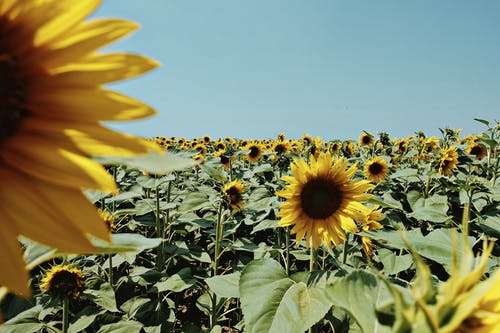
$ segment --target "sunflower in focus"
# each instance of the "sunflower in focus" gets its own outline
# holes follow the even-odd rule
[[[364,172],[365,177],[369,180],[373,182],[378,183],[387,178],[389,168],[388,167],[387,163],[383,158],[379,157],[375,157],[365,163]]]
[[[468,147],[467,147],[466,151],[468,154],[475,155],[476,159],[479,160],[483,159],[487,154],[487,148],[482,144],[474,142],[470,142]]]
[[[371,146],[374,142],[374,136],[366,132],[365,132],[361,134],[359,138],[359,145],[363,147],[364,146]]]
[[[68,0],[10,0],[0,2],[0,179],[2,184],[0,192],[1,249],[0,254],[0,284],[20,294],[29,295],[28,279],[17,238],[21,234],[33,240],[69,253],[88,253],[96,251],[87,238],[87,233],[109,241],[109,234],[92,204],[83,193],[81,189],[95,189],[110,193],[118,191],[113,179],[103,167],[87,156],[130,156],[150,150],[162,151],[153,141],[142,139],[116,132],[101,125],[102,121],[120,121],[144,118],[155,113],[152,108],[134,99],[103,87],[104,84],[137,76],[158,66],[156,62],[142,56],[124,53],[96,53],[99,49],[137,29],[138,25],[125,20],[113,19],[83,20],[101,4],[99,0],[76,1]]]
[[[457,147],[454,146],[445,150],[441,151],[441,160],[440,158],[438,173],[444,175],[448,175],[452,174],[453,170],[458,163],[458,158]]]
[[[45,274],[40,283],[40,289],[45,292],[56,298],[66,298],[64,297],[76,298],[82,290],[85,284],[83,272],[79,268],[69,265],[57,265],[50,268]]]
[[[305,236],[307,248],[311,243],[313,248],[317,249],[322,241],[329,248],[332,243],[336,246],[344,242],[346,238],[344,230],[354,233],[358,231],[355,220],[361,222],[366,219],[367,209],[361,202],[371,199],[372,195],[365,192],[373,187],[367,180],[352,180],[357,168],[355,164],[347,169],[348,163],[344,158],[334,159],[328,152],[319,154],[318,158],[311,157],[310,166],[304,160],[295,160],[291,165],[292,175],[281,177],[288,184],[285,190],[276,193],[287,200],[281,204],[278,214],[280,226],[293,226],[291,233],[296,235],[297,245]]]
[[[243,183],[239,180],[235,180],[225,185],[223,189],[223,195],[226,201],[232,209],[236,211],[240,211],[243,207],[244,203],[243,196],[244,191],[245,193],[245,188]]]

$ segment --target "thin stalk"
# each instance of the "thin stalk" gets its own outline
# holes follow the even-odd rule
[[[314,271],[316,269],[317,265],[317,252],[311,244],[310,255],[310,262],[309,269],[310,273]],[[309,328],[308,332],[311,333],[318,333],[319,331],[319,326],[318,324],[314,324],[313,326]],[[311,242],[312,244],[312,239]]]
[[[346,242],[345,240],[343,251],[342,264],[345,264],[346,262],[348,250],[349,234],[346,234]]]
[[[108,274],[109,282],[113,289],[114,289],[114,286],[113,281],[114,280],[113,273],[113,267],[112,258],[112,254],[108,254],[109,270]]]
[[[218,275],[218,267],[220,252],[220,245],[223,235],[222,215],[223,201],[221,200],[219,204],[216,223],[215,232],[216,239],[215,240],[214,255],[214,259],[213,276]],[[212,296],[212,305],[210,323],[211,329],[215,326],[217,322],[217,297],[215,293]]]
[[[288,225],[285,229],[285,265],[287,277],[290,273],[290,249],[289,251],[290,245],[290,231]]]
[[[163,237],[163,226],[162,222],[160,218],[160,202],[159,189],[159,185],[157,182],[155,189],[155,198],[156,202],[155,206],[155,217],[156,233],[156,237]],[[156,266],[158,271],[162,271],[164,267],[163,248],[163,240],[159,247],[158,245],[157,251]]]
[[[63,312],[62,331],[63,333],[67,333],[69,325],[69,296],[65,296],[63,299]]]

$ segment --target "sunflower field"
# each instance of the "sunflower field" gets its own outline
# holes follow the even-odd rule
[[[0,332],[21,333],[42,332],[364,332],[492,332],[500,328],[500,274],[498,270],[500,249],[496,241],[500,234],[500,209],[499,164],[500,124],[476,119],[485,125],[483,133],[462,136],[459,130],[441,129],[442,138],[428,137],[422,132],[403,138],[392,138],[385,132],[374,135],[363,131],[357,140],[324,141],[306,134],[300,138],[289,139],[283,133],[272,139],[258,140],[227,137],[214,140],[208,136],[193,139],[158,137],[151,140],[165,152],[136,157],[100,157],[95,159],[104,165],[119,186],[119,193],[111,194],[94,190],[84,192],[97,208],[107,229],[112,233],[111,243],[95,238],[91,241],[98,251],[89,255],[70,254],[21,238],[25,261],[30,273],[32,294],[30,298],[5,293],[0,304],[3,321]]]

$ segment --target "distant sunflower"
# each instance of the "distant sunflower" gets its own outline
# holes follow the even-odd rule
[[[85,235],[89,234],[108,240],[109,235],[92,204],[82,192],[85,188],[111,192],[118,191],[114,181],[102,166],[88,157],[101,155],[128,156],[153,150],[162,151],[154,142],[119,133],[100,125],[104,121],[119,121],[143,118],[155,113],[152,108],[134,99],[103,87],[104,84],[134,77],[158,66],[156,62],[138,55],[123,53],[96,53],[97,50],[135,30],[139,26],[128,21],[113,19],[83,20],[99,6],[100,0],[77,1],[67,0],[11,0],[0,2],[0,183],[0,223],[1,229],[0,272],[0,284],[18,293],[29,295],[28,280],[17,239],[19,234],[68,253],[82,253],[96,251]]]
[[[68,265],[57,265],[50,268],[45,274],[40,283],[40,289],[45,292],[56,298],[63,298],[68,297],[73,298],[77,297],[85,285],[84,276],[81,270],[76,267]]]
[[[246,159],[250,162],[252,163],[257,161],[261,158],[263,153],[263,149],[261,145],[257,143],[251,143],[247,145],[245,149],[248,150],[249,150],[249,152],[246,156]]]
[[[289,151],[290,147],[288,142],[284,141],[277,141],[273,146],[272,150],[279,155],[283,154]]]
[[[330,144],[329,150],[332,154],[336,154],[340,151],[341,147],[341,144],[338,142],[334,142]]]
[[[223,154],[219,156],[219,160],[222,165],[224,169],[226,169],[230,168],[233,163],[235,158],[232,156],[228,156]]]
[[[397,141],[396,144],[398,148],[397,149],[397,153],[403,155],[407,153],[408,151],[408,140],[403,138]]]
[[[224,141],[220,140],[216,141],[214,145],[217,152],[218,151],[225,151],[226,149],[226,143]]]
[[[285,135],[282,131],[281,133],[277,135],[277,141],[285,141]]]
[[[312,136],[308,134],[304,134],[301,138],[301,139],[305,146],[312,145],[314,141],[314,140]]]
[[[226,201],[232,209],[236,211],[240,211],[243,207],[244,203],[243,196],[244,191],[245,193],[245,188],[243,183],[239,180],[235,180],[225,185],[223,189],[223,194]]]
[[[389,168],[386,161],[380,157],[375,157],[365,163],[364,174],[367,179],[376,183],[378,183],[387,178]]]
[[[482,144],[474,142],[471,142],[466,150],[468,154],[475,155],[476,159],[480,160],[484,158],[487,154],[487,148]]]
[[[99,208],[98,213],[103,220],[107,229],[111,233],[116,231],[116,226],[114,222],[115,219],[113,215],[109,213],[110,212],[106,209],[100,209]]]
[[[203,143],[207,144],[211,142],[211,137],[207,135],[206,135],[202,137],[201,140]]]
[[[361,134],[359,138],[359,145],[362,146],[371,146],[374,142],[374,136],[366,132],[365,132]]]
[[[373,195],[364,193],[373,186],[366,180],[355,181],[351,179],[358,168],[354,165],[347,169],[348,161],[342,158],[338,159],[332,158],[330,153],[320,153],[317,159],[311,156],[310,166],[304,160],[295,160],[291,165],[292,175],[281,178],[288,183],[286,189],[276,193],[287,200],[281,204],[278,214],[280,226],[293,226],[291,233],[296,235],[297,245],[305,236],[307,248],[312,243],[313,248],[317,249],[322,241],[329,248],[332,242],[335,246],[346,241],[345,231],[354,233],[358,231],[355,221],[365,221],[367,209],[361,202],[370,199]]]
[[[451,175],[454,169],[458,163],[458,158],[457,147],[454,146],[445,150],[441,151],[441,159],[440,159],[438,172],[443,175]]]

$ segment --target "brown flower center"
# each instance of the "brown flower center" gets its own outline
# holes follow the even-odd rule
[[[233,186],[226,190],[226,195],[230,204],[234,204],[237,203],[242,200],[242,195],[240,190],[236,187]]]
[[[372,175],[377,175],[381,173],[383,169],[382,165],[378,163],[372,163],[368,168],[369,173]]]
[[[57,272],[52,278],[50,284],[49,291],[59,296],[76,296],[84,283],[80,277],[76,273],[62,270],[64,271]]]
[[[301,192],[301,205],[302,209],[306,214],[308,216],[315,219],[325,219],[329,217],[338,210],[341,205],[343,197],[338,185],[328,180],[320,178],[316,178],[306,183]]]
[[[28,114],[26,107],[26,83],[20,66],[18,57],[12,54],[10,49],[6,41],[6,23],[4,19],[0,17],[0,145],[8,138],[14,135],[21,122]]]
[[[249,150],[250,150],[249,156],[253,158],[254,158],[258,157],[260,153],[260,149],[256,146],[251,146]]]

